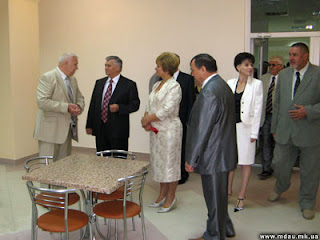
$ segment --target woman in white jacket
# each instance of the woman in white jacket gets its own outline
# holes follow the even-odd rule
[[[262,82],[259,80],[251,77],[254,69],[253,65],[255,60],[253,55],[249,53],[244,52],[237,55],[234,60],[234,66],[239,73],[239,78],[228,80],[228,84],[232,90],[235,96],[236,122],[238,153],[238,165],[241,165],[241,188],[238,194],[238,199],[234,211],[236,212],[243,209],[246,189],[248,184],[251,172],[251,165],[254,164],[255,158],[255,144],[259,134],[260,121],[263,103],[263,95]],[[235,171],[231,171],[229,174],[229,178],[228,195],[231,196],[232,192],[232,185]]]

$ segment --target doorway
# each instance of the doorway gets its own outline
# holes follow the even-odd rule
[[[285,63],[285,67],[289,67],[289,58],[288,54],[290,46],[294,43],[298,42],[302,42],[309,46],[310,46],[310,37],[287,37],[275,38],[267,37],[261,38],[253,38],[253,53],[255,57],[256,61],[254,65],[255,71],[255,77],[259,79],[260,77],[268,71],[268,63],[269,59],[273,56],[279,56],[283,57]]]

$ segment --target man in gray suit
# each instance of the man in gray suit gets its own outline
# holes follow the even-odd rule
[[[228,214],[227,205],[228,173],[236,168],[237,160],[236,130],[235,119],[235,102],[233,93],[227,84],[217,73],[216,61],[209,54],[200,54],[191,59],[191,67],[192,73],[197,85],[203,86],[193,106],[188,124],[188,128],[186,144],[186,170],[189,172],[195,172],[201,174],[203,192],[208,211],[208,217],[206,230],[202,237],[196,239],[198,240],[224,240],[225,236],[230,237],[235,236],[233,226]]]
[[[293,167],[299,155],[300,176],[301,182],[299,193],[299,203],[302,214],[305,219],[310,219],[314,218],[314,213],[313,209],[315,204],[318,189],[320,174],[320,71],[320,67],[314,65],[308,62],[309,54],[309,48],[303,43],[296,43],[291,46],[289,53],[289,57],[291,68],[286,68],[279,73],[279,76],[273,111],[271,132],[274,134],[276,144],[274,152],[273,165],[277,181],[273,192],[269,197],[269,201],[277,201],[282,193],[286,191],[289,187]]]
[[[84,105],[84,98],[79,90],[76,78],[73,76],[78,68],[78,60],[76,55],[72,53],[66,53],[59,58],[59,63],[57,67],[41,76],[38,84],[37,93],[37,97],[38,111],[34,133],[34,137],[39,143],[39,156],[53,156],[53,160],[58,160],[71,154],[71,139],[78,140],[77,129],[77,116],[83,111]]]
[[[280,56],[272,56],[269,61],[269,72],[261,76],[261,79],[263,83],[263,107],[260,126],[261,126],[262,142],[262,172],[258,175],[261,180],[268,178],[272,175],[273,170],[271,164],[273,156],[274,144],[274,140],[272,135],[270,131],[271,129],[272,113],[272,109],[275,90],[278,79],[278,74],[284,67],[284,59]]]

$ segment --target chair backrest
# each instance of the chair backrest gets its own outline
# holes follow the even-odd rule
[[[38,218],[38,212],[37,205],[50,209],[64,209],[64,215],[65,229],[67,233],[68,231],[68,195],[72,193],[76,193],[76,189],[51,189],[39,187],[34,186],[31,180],[26,182],[32,203],[32,209],[33,217]]]
[[[124,213],[125,215],[126,204],[127,199],[128,201],[128,197],[130,201],[133,201],[133,197],[132,197],[134,193],[138,193],[138,201],[141,208],[141,211],[143,211],[143,199],[142,199],[144,184],[145,184],[146,176],[148,172],[149,171],[145,170],[141,173],[136,175],[118,179],[118,181],[123,183],[124,185],[124,194],[123,200]]]
[[[105,157],[111,157],[116,158],[127,159],[134,160],[136,157],[137,156],[133,153],[128,151],[122,150],[103,150],[105,151],[96,152],[97,157],[98,156]]]
[[[26,172],[30,172],[34,170],[44,166],[47,165],[53,161],[53,157],[51,156],[38,156],[40,157],[36,157],[26,160],[24,164],[24,169],[25,167]]]

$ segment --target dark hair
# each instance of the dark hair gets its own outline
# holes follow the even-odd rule
[[[307,45],[301,42],[299,42],[292,44],[291,47],[295,47],[300,48],[301,51],[309,54],[309,49]]]
[[[202,53],[204,54],[199,54],[192,58],[190,62],[190,65],[193,60],[194,60],[195,65],[197,69],[199,69],[203,66],[205,67],[208,72],[216,72],[217,70],[217,66],[216,61],[213,57],[208,54]]]
[[[105,61],[114,60],[115,64],[119,66],[120,68],[120,72],[122,69],[122,60],[117,56],[109,56],[105,58],[107,60]]]
[[[255,57],[251,54],[247,52],[244,52],[237,54],[234,60],[234,66],[237,72],[237,66],[241,64],[243,61],[248,60],[253,64],[255,63]]]

